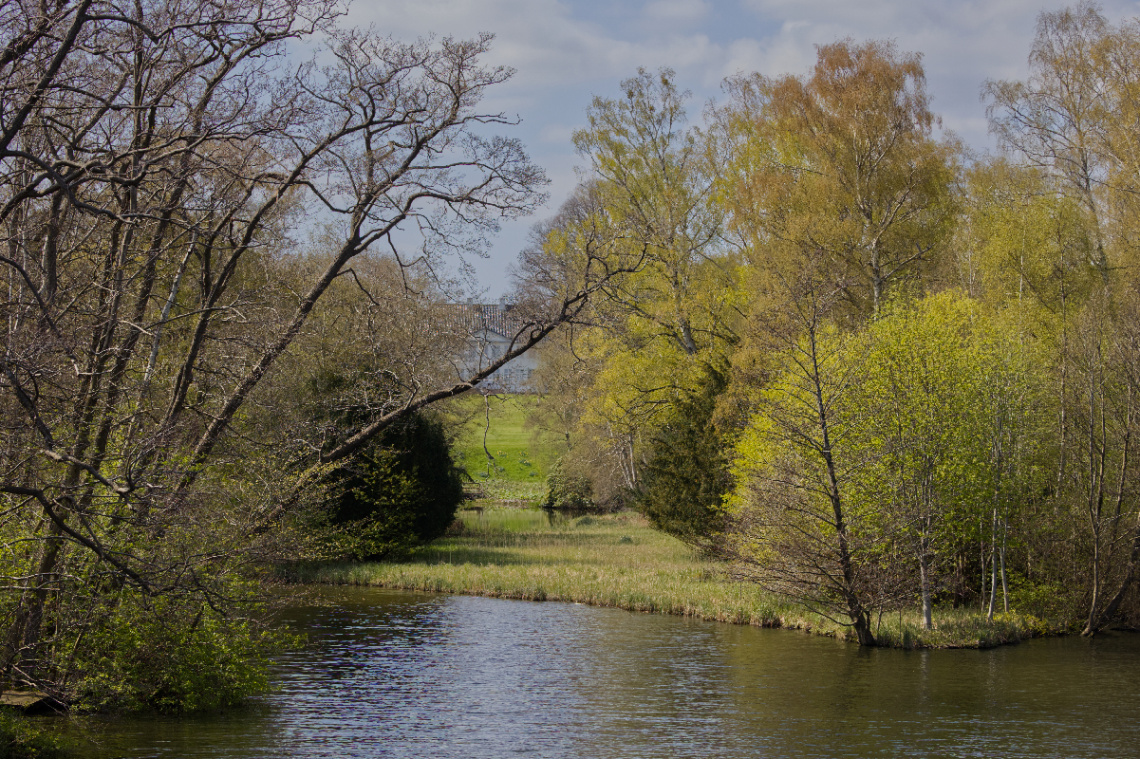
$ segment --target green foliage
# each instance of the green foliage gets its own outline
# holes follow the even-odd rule
[[[357,559],[370,559],[399,555],[413,547],[441,536],[454,519],[455,512],[463,499],[463,486],[460,471],[452,461],[448,439],[441,423],[420,413],[381,434],[362,454],[327,475],[330,494],[328,518],[335,529],[326,547],[334,553]]]
[[[150,710],[172,713],[221,709],[233,706],[268,689],[267,668],[268,655],[287,641],[283,635],[269,630],[249,617],[221,614],[208,604],[170,596],[149,598],[123,592],[111,614],[86,633],[87,640],[78,663],[82,676],[76,687],[79,707],[89,710],[131,711]]]
[[[587,477],[566,472],[563,466],[559,461],[547,479],[547,493],[542,505],[544,509],[553,510],[580,510],[593,508],[595,504],[593,498],[593,489],[591,480]]]
[[[0,709],[0,759],[66,759],[80,755],[77,749],[64,740],[56,731],[42,721],[25,718],[13,713]]]
[[[982,311],[980,304],[958,292],[946,292],[898,308],[865,331],[862,352],[866,359],[866,378],[856,391],[854,402],[867,411],[851,443],[869,463],[858,476],[860,496],[881,521],[880,527],[896,554],[910,552],[921,562],[941,563],[978,541],[1000,542],[1010,520],[1045,488],[1042,433],[1037,415],[1046,408],[1038,388],[1044,380],[1031,358],[1031,348],[1015,322]]]
[[[539,243],[554,260],[576,261],[585,251],[612,250],[631,263],[631,270],[589,303],[589,326],[574,331],[566,356],[544,354],[545,376],[567,436],[567,464],[591,477],[598,501],[620,500],[636,483],[644,455],[643,446],[669,417],[668,410],[700,381],[701,366],[724,357],[736,339],[739,308],[745,296],[740,286],[738,250],[723,240],[724,209],[712,201],[713,166],[707,160],[706,134],[687,125],[685,106],[689,94],[678,89],[668,68],[652,73],[643,69],[622,83],[619,98],[595,97],[586,115],[588,127],[574,133],[574,144],[591,173],[579,191],[577,207],[544,233]],[[561,357],[572,365],[550,366]]]
[[[956,582],[958,597],[981,584],[984,569],[972,560],[980,555],[989,566],[1019,546],[1011,528],[1029,534],[1029,511],[1047,488],[1049,448],[1039,415],[1049,408],[1041,392],[1046,372],[1035,359],[1035,344],[1018,325],[1017,314],[993,314],[960,292],[948,291],[910,303],[888,305],[883,316],[861,332],[848,336],[830,327],[805,340],[757,397],[757,412],[737,446],[735,509],[753,530],[745,554],[776,577],[774,584],[813,598],[817,568],[839,566],[834,553],[822,549],[835,527],[827,494],[834,492],[842,505],[855,582],[880,609],[905,606],[921,594],[929,610],[933,595]],[[820,451],[829,450],[837,476],[831,489]],[[830,427],[826,441],[820,433],[821,407]],[[814,354],[818,374],[803,371]]]
[[[756,409],[736,444],[733,468],[737,486],[727,502],[732,524],[723,546],[738,558],[752,577],[768,588],[864,625],[874,590],[873,553],[876,546],[867,514],[850,497],[851,477],[861,463],[846,444],[862,414],[851,400],[852,389],[862,381],[863,365],[855,338],[829,324],[807,320],[803,334],[790,337],[783,351],[773,358],[774,374],[752,400]]]
[[[973,303],[950,292],[896,310],[870,326],[861,347],[866,357],[866,378],[855,390],[855,404],[867,409],[853,444],[866,449],[868,462],[860,479],[862,496],[898,514],[900,525],[928,529],[956,502],[968,500],[985,487],[986,439],[974,425],[982,423],[985,415],[980,407],[982,368],[973,330],[979,318]]]
[[[817,62],[810,76],[769,77],[758,73],[736,76],[727,82],[734,101],[719,112],[719,122],[734,150],[719,178],[721,200],[732,213],[731,225],[748,240],[754,272],[761,280],[770,275],[770,262],[807,257],[824,267],[858,314],[876,315],[890,294],[903,288],[928,267],[951,234],[957,218],[955,187],[957,146],[951,141],[935,139],[920,54],[900,52],[892,42],[873,41],[857,44],[849,40],[819,46]]]
[[[642,470],[635,496],[635,504],[656,528],[690,543],[701,543],[721,529],[724,515],[722,501],[730,486],[728,453],[723,437],[714,422],[717,400],[726,388],[728,380],[726,370],[708,366],[703,380],[697,390],[690,392],[677,404],[671,419],[653,440],[651,457]]]
[[[961,232],[963,247],[969,254],[960,254],[965,283],[995,303],[1024,301],[1035,302],[1047,312],[1055,314],[1087,299],[1102,277],[1096,266],[1096,238],[1078,201],[1057,191],[1056,180],[1041,170],[1012,164],[1003,158],[975,165],[965,178],[969,223]]]

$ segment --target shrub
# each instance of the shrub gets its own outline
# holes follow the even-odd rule
[[[542,508],[550,510],[579,510],[594,508],[592,483],[588,477],[573,475],[566,472],[561,462],[557,462],[551,474],[547,478],[547,493]]]
[[[78,747],[70,745],[41,722],[27,719],[16,714],[0,710],[0,759],[67,759],[80,756]]]
[[[463,497],[461,473],[452,459],[449,443],[441,422],[420,413],[385,432],[361,454],[329,475],[329,520],[334,528],[330,544],[340,556],[358,559],[378,559],[400,555],[413,547],[441,537],[452,522]]]
[[[88,638],[77,668],[83,675],[75,687],[78,706],[86,710],[115,711],[154,711],[173,713],[214,710],[235,706],[268,688],[267,669],[268,656],[288,639],[248,618],[218,613],[211,605],[188,597],[163,596],[151,598],[123,593],[111,612],[86,633]],[[226,593],[242,592],[235,586]]]

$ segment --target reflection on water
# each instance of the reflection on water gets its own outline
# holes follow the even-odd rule
[[[1140,638],[1053,639],[988,651],[909,652],[870,650],[791,632],[754,629],[566,604],[516,602],[482,598],[420,595],[368,589],[329,589],[325,604],[293,610],[288,621],[310,634],[309,648],[282,656],[276,676],[281,688],[261,706],[219,718],[119,720],[100,726],[103,755],[131,757],[621,757],[1132,757],[1140,755]]]

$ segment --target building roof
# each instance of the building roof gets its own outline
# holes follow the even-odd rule
[[[508,338],[513,338],[527,325],[527,321],[515,308],[513,304],[449,304],[447,308],[449,313],[448,323],[453,329],[473,335],[485,331],[493,332]]]

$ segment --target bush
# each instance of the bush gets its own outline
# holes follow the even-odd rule
[[[727,372],[709,366],[698,390],[689,393],[678,403],[671,420],[652,441],[650,460],[642,470],[634,499],[635,506],[648,518],[654,527],[692,544],[700,543],[720,529],[723,517],[722,501],[731,483],[728,465],[727,447],[714,422],[717,399],[727,387]]]
[[[68,744],[64,740],[41,721],[31,720],[12,713],[0,710],[0,759],[66,759],[80,755],[76,747]]]
[[[386,431],[359,456],[330,474],[327,481],[332,497],[328,505],[330,523],[335,528],[328,544],[340,556],[363,560],[388,558],[405,553],[413,547],[441,537],[452,522],[463,497],[461,473],[452,459],[449,443],[441,423],[425,415],[418,414]]]
[[[541,508],[552,510],[579,510],[590,509],[594,507],[592,483],[588,477],[574,475],[566,473],[561,462],[557,462],[551,474],[547,478],[547,493]]]
[[[78,707],[87,710],[112,711],[154,711],[173,713],[215,710],[235,706],[268,689],[267,668],[268,656],[287,640],[282,633],[272,631],[249,619],[223,615],[210,605],[188,597],[161,596],[153,598],[123,593],[114,609],[88,632],[81,659],[77,664],[82,676],[75,688]],[[242,592],[236,585],[226,593]]]

